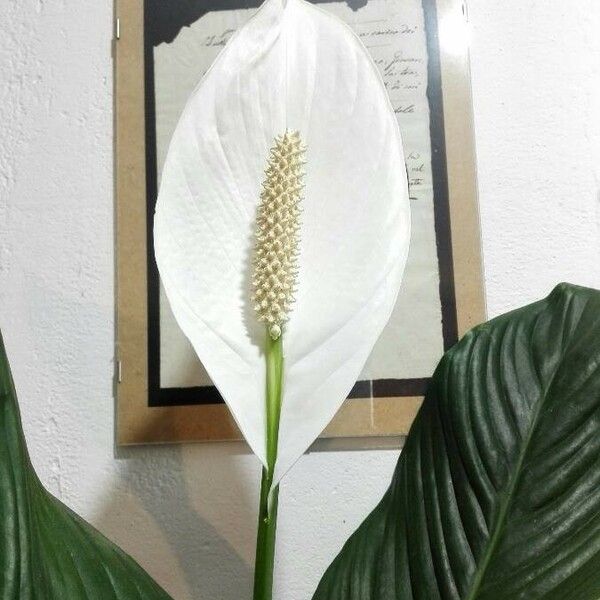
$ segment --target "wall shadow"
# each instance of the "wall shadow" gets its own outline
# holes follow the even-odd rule
[[[91,520],[99,530],[129,553],[177,600],[238,600],[252,596],[253,554],[258,487],[252,490],[251,477],[259,478],[259,465],[251,466],[257,459],[240,451],[241,444],[193,444],[118,448],[114,457],[121,470],[99,511]]]

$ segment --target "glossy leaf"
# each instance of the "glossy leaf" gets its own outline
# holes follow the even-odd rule
[[[175,317],[228,404],[240,428],[255,453],[266,466],[264,326],[258,323],[250,299],[251,260],[257,207],[269,151],[277,135],[296,130],[307,147],[297,295],[283,338],[285,367],[278,453],[274,485],[322,431],[352,388],[391,312],[398,293],[408,249],[410,218],[404,158],[396,118],[375,65],[354,33],[337,18],[302,0],[267,0],[255,16],[231,39],[190,98],[173,136],[163,170],[154,226],[156,258],[163,284]]]
[[[409,434],[390,487],[381,502],[350,539],[324,576],[313,600],[595,600],[600,597],[600,292],[562,284],[546,299],[493,320],[472,330],[444,356],[436,371],[423,406]]]
[[[14,387],[2,340],[0,336],[0,599],[5,600],[164,600],[171,598],[142,569],[136,562],[44,489],[33,469],[28,456],[23,435]]]

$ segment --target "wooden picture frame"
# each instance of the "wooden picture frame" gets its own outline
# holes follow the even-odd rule
[[[240,439],[240,433],[225,404],[210,394],[199,403],[191,403],[185,392],[158,403],[153,398],[157,375],[149,350],[157,342],[148,318],[156,309],[157,298],[149,293],[150,286],[157,285],[155,266],[149,258],[152,210],[148,202],[148,190],[156,190],[156,171],[149,168],[147,115],[149,108],[147,43],[145,39],[144,2],[140,0],[116,0],[115,77],[116,224],[117,380],[117,444],[130,444],[230,440]],[[468,54],[466,45],[446,51],[439,42],[445,27],[466,19],[464,4],[456,0],[423,0],[428,30],[429,70],[432,150],[436,157],[432,162],[436,204],[436,230],[446,228],[447,235],[438,237],[438,261],[445,263],[444,272],[453,274],[450,281],[440,279],[440,296],[445,314],[443,325],[444,347],[449,347],[468,329],[485,319],[485,313],[473,135]],[[361,448],[397,444],[399,437],[406,434],[420,405],[427,380],[416,379],[403,382],[402,394],[387,395],[385,381],[380,383],[378,393],[365,397],[359,385],[322,435],[321,448],[344,447]]]

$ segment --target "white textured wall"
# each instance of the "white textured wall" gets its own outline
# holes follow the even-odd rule
[[[113,443],[113,234],[111,28],[112,9],[109,2],[62,0],[1,0],[0,13],[0,321],[19,392],[26,433],[35,466],[48,488],[136,557],[177,599],[238,600],[249,596],[259,469],[254,458],[245,454],[242,445],[195,445],[115,451]],[[600,287],[600,5],[597,0],[502,0],[472,0],[470,6],[474,97],[485,267],[489,308],[492,315],[542,296],[561,280]],[[282,490],[277,595],[280,600],[306,600],[335,551],[382,494],[396,461],[396,452],[315,454],[302,459],[286,480]]]

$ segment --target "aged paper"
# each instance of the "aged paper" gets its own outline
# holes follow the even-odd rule
[[[349,24],[366,45],[382,75],[399,122],[403,138],[411,191],[412,225],[412,242],[403,285],[391,319],[365,367],[361,379],[392,379],[429,377],[443,352],[438,264],[436,249],[431,158],[427,71],[428,61],[423,9],[420,0],[369,0],[365,6],[354,11],[343,2],[319,4],[325,9],[335,14]],[[170,139],[186,100],[232,34],[254,13],[255,9],[208,12],[189,27],[182,30],[171,43],[163,43],[154,49],[157,152],[159,175]],[[210,385],[210,380],[176,323],[161,288],[160,304],[161,354],[161,387],[183,387]]]

